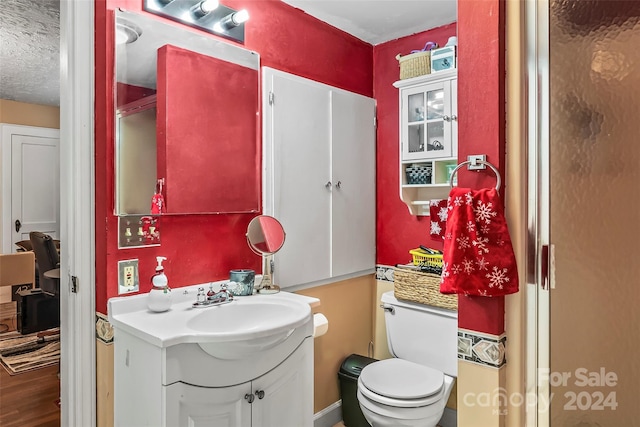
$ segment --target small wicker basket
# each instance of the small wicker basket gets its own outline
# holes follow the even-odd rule
[[[400,70],[400,80],[407,79],[431,73],[431,51],[421,51],[403,56],[397,55],[396,58],[399,62]]]
[[[451,310],[457,310],[457,295],[453,294],[444,294],[440,293],[440,276],[435,274],[427,273],[400,268],[394,268],[394,294],[397,299],[410,301]]]

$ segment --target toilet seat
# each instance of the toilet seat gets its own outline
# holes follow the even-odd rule
[[[441,399],[444,392],[444,374],[438,370],[401,359],[393,358],[372,363],[364,367],[358,380],[360,390],[363,396],[377,403],[400,408],[414,408],[432,405]]]

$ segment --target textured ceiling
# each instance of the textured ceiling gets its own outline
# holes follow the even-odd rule
[[[60,5],[58,0],[0,0],[0,98],[30,103],[59,106],[59,77]]]

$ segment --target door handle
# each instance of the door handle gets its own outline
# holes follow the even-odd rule
[[[337,190],[338,189],[341,189],[341,181],[338,181],[336,185]]]
[[[254,399],[255,399],[253,394],[246,393],[244,397],[250,404],[253,403]]]
[[[19,219],[16,219],[15,222],[15,228],[16,232],[19,232],[21,228],[21,223]]]
[[[332,184],[331,181],[329,181],[325,184],[325,188],[330,189],[331,189]]]
[[[263,399],[265,395],[265,394],[264,390],[259,390],[255,392],[255,395],[258,396],[258,399]]]

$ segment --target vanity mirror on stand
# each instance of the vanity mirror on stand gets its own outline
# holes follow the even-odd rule
[[[261,215],[252,219],[248,226],[246,236],[249,247],[257,254],[263,256],[263,274],[261,283],[255,287],[259,293],[266,294],[276,293],[280,291],[280,286],[273,284],[272,276],[273,270],[273,263],[272,256],[282,248],[286,236],[282,225],[276,218],[265,215]]]

